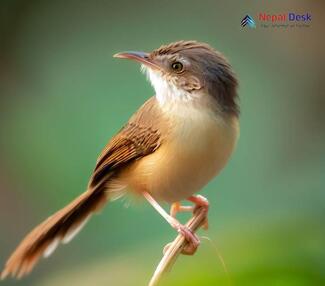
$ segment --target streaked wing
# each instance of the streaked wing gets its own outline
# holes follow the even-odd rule
[[[117,170],[121,167],[149,154],[155,151],[161,145],[161,138],[159,130],[152,125],[153,119],[155,115],[155,108],[154,99],[149,99],[130,120],[120,132],[115,136],[111,140],[104,149],[99,157],[92,177],[90,181],[90,187],[93,187],[106,181],[106,178],[110,176],[112,172]]]

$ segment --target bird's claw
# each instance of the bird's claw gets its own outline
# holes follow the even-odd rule
[[[194,233],[186,226],[179,224],[176,228],[177,232],[181,234],[184,237],[187,242],[183,248],[181,253],[185,255],[193,255],[196,251],[200,244],[200,240],[196,234]],[[169,248],[171,244],[171,242],[164,247],[163,253],[165,254]]]

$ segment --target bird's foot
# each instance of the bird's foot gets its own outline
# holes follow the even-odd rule
[[[200,244],[200,241],[197,235],[191,231],[188,227],[181,224],[175,217],[178,211],[193,211],[194,213],[200,208],[205,208],[207,216],[209,204],[208,200],[201,196],[192,196],[187,199],[195,204],[195,207],[191,206],[182,206],[178,203],[173,204],[171,210],[171,214],[168,214],[156,201],[148,192],[143,192],[143,195],[147,200],[160,214],[168,223],[182,235],[183,235],[185,239],[188,243],[186,245],[183,249],[182,253],[187,255],[191,255],[195,253],[197,249]],[[204,224],[207,228],[207,220],[206,218]],[[167,245],[164,250],[165,252],[169,245]]]
[[[207,217],[209,208],[209,204],[208,200],[204,197],[200,195],[195,195],[197,196],[192,196],[187,199],[189,201],[194,203],[196,205],[192,206],[183,206],[178,202],[174,203],[171,205],[170,214],[173,218],[176,218],[176,215],[180,212],[193,212],[194,214],[198,211],[199,207],[204,209],[206,213],[206,217],[202,225],[202,228],[206,230],[208,229],[208,219]]]
[[[195,206],[193,209],[193,213],[195,214],[198,210],[198,209],[202,208],[205,210],[206,216],[202,225],[202,228],[206,230],[208,229],[208,218],[209,202],[205,197],[200,195],[195,195],[197,196],[192,196],[187,199],[187,200],[192,202],[196,205]]]
[[[193,255],[196,251],[200,244],[200,240],[198,236],[189,229],[188,227],[181,224],[179,224],[174,226],[173,226],[177,231],[179,233],[184,237],[187,242],[187,243],[182,250],[182,252],[181,253],[185,255]],[[169,248],[171,244],[171,242],[164,247],[163,253],[165,254],[166,252]]]

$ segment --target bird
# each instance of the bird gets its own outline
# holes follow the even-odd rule
[[[110,140],[99,156],[85,192],[33,229],[21,242],[6,262],[0,277],[4,279],[9,276],[20,278],[30,273],[40,258],[50,256],[60,243],[69,243],[86,223],[90,217],[101,209],[110,201],[130,193],[145,198],[174,229],[185,237],[188,247],[183,250],[184,254],[194,254],[200,242],[198,237],[176,219],[177,213],[183,211],[194,211],[199,207],[206,209],[206,225],[209,206],[208,200],[197,193],[224,168],[236,147],[239,135],[239,114],[240,114],[237,77],[226,57],[207,43],[181,40],[160,47],[150,52],[127,51],[115,54],[115,58],[128,59],[140,63],[141,69],[146,75],[155,92],[130,118],[117,134]],[[163,202],[171,205],[169,214],[161,205]],[[181,205],[182,200],[192,202],[189,206]]]

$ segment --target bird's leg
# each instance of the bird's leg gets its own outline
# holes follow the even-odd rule
[[[180,223],[177,219],[168,214],[148,192],[143,192],[143,195],[146,199],[158,212],[178,233],[182,234],[188,243],[187,244],[184,248],[182,253],[185,254],[190,255],[194,254],[200,243],[200,241],[196,234],[191,231],[185,226]],[[164,248],[168,247],[168,245]]]
[[[181,202],[176,202],[172,204],[170,210],[170,215],[175,218],[176,218],[177,213],[182,212],[190,212],[194,211],[194,207],[192,206],[183,206],[179,203]]]

